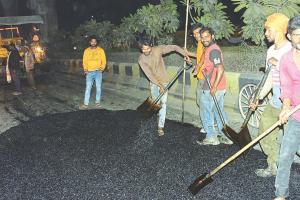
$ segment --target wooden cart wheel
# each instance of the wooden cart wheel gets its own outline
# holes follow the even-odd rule
[[[255,84],[249,83],[251,84],[247,84],[241,88],[239,95],[239,102],[238,100],[239,105],[239,109],[243,119],[245,119],[249,107],[250,101],[257,87]],[[265,100],[261,103],[259,104],[257,109],[256,110],[252,115],[248,123],[250,125],[256,128],[260,127],[259,126],[260,119],[265,106],[268,103],[265,97]]]

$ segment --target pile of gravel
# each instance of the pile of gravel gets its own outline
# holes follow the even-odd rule
[[[94,110],[82,111],[51,115],[37,118],[10,129],[0,136],[0,161],[1,165],[0,176],[0,199],[124,199],[227,199],[242,200],[253,199],[268,200],[274,198],[274,178],[256,178],[254,171],[258,168],[266,167],[265,157],[259,152],[251,150],[245,159],[239,158],[214,176],[214,182],[203,189],[195,197],[186,190],[196,177],[215,168],[227,158],[238,150],[235,146],[222,145],[214,146],[198,146],[195,141],[203,138],[198,129],[191,125],[167,120],[165,129],[166,135],[158,138],[156,131],[157,121],[155,116],[148,120],[142,119],[135,111],[129,110],[120,111]],[[299,177],[300,173],[299,165],[294,165],[292,170],[290,187],[291,199],[299,199],[300,193]]]

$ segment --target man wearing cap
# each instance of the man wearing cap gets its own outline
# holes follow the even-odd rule
[[[254,110],[258,107],[258,102],[266,98],[271,91],[273,96],[269,99],[269,104],[265,108],[263,113],[261,117],[259,128],[259,133],[262,133],[275,123],[278,119],[282,103],[280,99],[280,86],[279,67],[279,63],[282,56],[291,49],[291,43],[287,40],[285,36],[287,32],[288,22],[289,18],[283,14],[279,13],[275,13],[267,17],[265,24],[265,33],[266,39],[270,42],[275,43],[271,46],[270,46],[267,52],[266,65],[266,69],[268,66],[268,62],[272,68],[262,89],[259,95],[257,100],[255,104],[250,104],[250,107]],[[264,169],[258,169],[255,171],[256,175],[262,177],[266,177],[275,176],[277,171],[277,164],[280,145],[280,139],[282,136],[283,131],[282,127],[277,127],[273,132],[260,141],[260,145],[263,151],[267,157],[267,162],[268,166]]]

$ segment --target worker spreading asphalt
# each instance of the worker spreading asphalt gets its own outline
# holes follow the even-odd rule
[[[167,120],[165,129],[166,135],[159,138],[156,134],[156,117],[146,120],[141,118],[137,112],[132,110],[110,111],[104,110],[89,110],[50,115],[36,118],[12,128],[0,135],[0,195],[0,199],[10,200],[19,199],[107,199],[200,199],[208,200],[212,199],[249,200],[268,200],[274,197],[274,178],[260,178],[255,175],[255,169],[266,167],[266,160],[262,153],[252,149],[245,158],[239,158],[219,172],[213,177],[214,181],[201,190],[195,197],[187,191],[188,186],[200,175],[211,171],[239,149],[231,145],[201,146],[196,143],[197,139],[201,140],[205,137],[199,133],[199,129],[191,125]],[[300,167],[294,164],[292,168],[290,187],[290,199],[300,199]]]

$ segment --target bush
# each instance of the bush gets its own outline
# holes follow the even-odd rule
[[[237,72],[250,72],[257,73],[259,72],[259,68],[265,66],[266,53],[267,49],[266,47],[251,46],[245,45],[229,47],[221,47],[224,55],[224,63],[226,71]],[[140,54],[140,52],[136,50],[131,52],[127,51],[128,52],[107,52],[108,60],[114,62],[137,63],[138,58]],[[165,62],[166,66],[178,66],[178,67],[183,65],[183,59],[180,55],[176,54],[171,54],[164,57]]]

